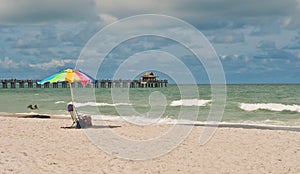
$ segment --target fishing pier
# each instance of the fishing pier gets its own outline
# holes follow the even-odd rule
[[[104,88],[154,88],[167,87],[168,81],[166,80],[162,80],[150,81],[144,82],[140,80],[98,80],[93,83],[94,84],[89,84],[85,87]],[[0,84],[0,88],[69,88],[69,83],[65,81],[64,82],[50,83],[46,83],[42,85],[37,83],[40,80],[23,80],[12,79],[8,80],[1,80]],[[80,82],[76,82],[71,85],[74,87],[81,88],[83,87],[81,83]]]
[[[151,72],[148,72],[142,76],[140,80],[124,80],[120,79],[118,80],[109,80],[107,79],[97,80],[92,83],[88,84],[85,88],[156,88],[167,87],[168,83],[168,80],[157,80],[155,75]],[[2,79],[4,80],[0,80],[0,88],[54,88],[69,88],[70,84],[66,81],[54,83],[49,83],[41,84],[37,83],[41,80],[28,80],[8,79]],[[83,85],[79,82],[74,82],[76,83],[72,83],[72,87],[83,88]]]

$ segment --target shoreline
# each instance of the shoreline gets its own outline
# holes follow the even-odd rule
[[[66,116],[51,115],[47,114],[30,113],[14,113],[0,112],[0,117],[4,117],[21,118],[32,118],[49,119],[68,119],[68,117]]]
[[[194,123],[185,123],[186,119],[181,123],[157,123],[160,125],[173,125],[175,124],[180,125],[193,126],[208,127],[229,128],[253,129],[266,130],[278,130],[289,131],[300,132],[300,126],[290,126],[261,124],[245,123],[224,122],[217,123],[201,122],[198,121]],[[67,116],[50,115],[46,114],[30,113],[6,113],[0,112],[0,117],[8,117],[23,118],[27,118],[48,119],[60,119],[71,120],[71,117]],[[118,119],[111,120],[107,119],[94,119],[92,120],[98,121],[119,122],[125,122]]]

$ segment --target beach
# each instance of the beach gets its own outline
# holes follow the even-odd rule
[[[62,127],[70,126],[72,120],[68,118],[57,118],[53,117],[44,119],[38,118],[20,118],[9,116],[0,116],[0,125],[1,129],[0,136],[0,169],[1,173],[296,173],[300,173],[300,167],[299,163],[300,155],[300,133],[296,131],[251,129],[224,127],[218,128],[216,132],[209,142],[204,145],[199,145],[199,136],[204,126],[194,126],[191,132],[183,142],[170,152],[155,158],[143,160],[135,160],[120,158],[114,155],[105,152],[92,143],[85,133],[84,129],[67,129]],[[104,127],[97,127],[97,129],[112,129],[117,133],[132,139],[145,139],[155,136],[159,131],[163,131],[172,125],[163,124],[159,125],[137,126],[126,122],[112,121],[108,121]]]

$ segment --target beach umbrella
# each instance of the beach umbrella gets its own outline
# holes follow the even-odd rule
[[[48,82],[53,83],[66,81],[69,82],[70,86],[70,90],[72,102],[73,107],[74,105],[74,100],[72,87],[72,83],[75,82],[81,82],[82,85],[85,86],[89,83],[94,82],[95,82],[95,78],[94,80],[92,77],[85,73],[79,70],[73,69],[67,69],[59,72],[58,73],[46,78],[38,83],[39,84],[43,84]]]

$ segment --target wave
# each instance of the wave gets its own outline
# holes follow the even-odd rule
[[[178,119],[170,117],[154,118],[143,116],[124,116],[106,115],[91,115],[93,119],[97,120],[108,121],[130,122],[133,123],[145,125],[148,124],[186,124],[190,125],[203,123],[204,122],[190,120],[186,119]]]
[[[182,100],[176,100],[171,102],[170,106],[206,106],[210,104],[211,102],[211,100],[207,100],[191,99],[186,99]],[[119,106],[121,105],[126,106],[130,106],[133,104],[129,103],[96,103],[94,102],[78,103],[76,101],[75,105],[78,109],[78,107],[93,106]],[[59,101],[55,103],[59,103],[62,101]]]
[[[170,106],[206,106],[210,104],[211,102],[211,100],[207,100],[191,99],[186,99],[182,100],[176,100],[171,102]]]
[[[277,103],[245,103],[241,103],[239,107],[240,107],[240,109],[247,111],[265,110],[275,111],[279,112],[283,111],[287,111],[300,112],[300,105],[289,105]]]
[[[226,128],[234,128],[255,129],[276,130],[283,130],[300,132],[300,128],[297,124],[297,126],[294,126],[282,124],[270,124],[266,119],[266,122],[249,122],[245,123],[241,122],[218,122],[196,121],[183,119],[179,119],[167,117],[157,119],[134,116],[122,116],[96,115],[91,116],[93,117],[94,121],[111,121],[126,122],[130,122],[136,124],[143,125],[152,124],[169,125],[173,125],[177,124],[180,125],[201,126],[213,127]]]
[[[173,125],[176,124],[196,126],[210,126],[222,128],[223,127],[237,128],[256,129],[260,129],[283,130],[287,130],[296,131],[300,132],[300,127],[298,123],[293,122],[293,124],[289,122],[281,122],[272,120],[252,121],[239,121],[227,122],[223,121],[219,122],[197,121],[196,120],[180,119],[171,117],[153,118],[149,118],[141,116],[127,116],[105,115],[90,115],[93,119],[96,125],[100,123],[99,121],[108,121],[129,122],[140,125],[157,124],[169,124]],[[36,112],[24,113],[16,113],[0,112],[0,117],[5,116],[10,116],[14,117],[15,116],[26,115],[30,116],[31,115],[39,115],[50,116],[53,118],[67,118],[71,119],[69,114],[41,114]],[[90,114],[79,113],[79,115],[88,115]]]
[[[59,104],[66,103],[65,101],[56,101],[55,104]]]
[[[77,108],[81,107],[90,106],[119,106],[121,105],[128,106],[133,104],[127,103],[112,103],[114,104],[108,103],[99,103],[91,102],[87,102],[85,103],[74,103],[74,104]]]

